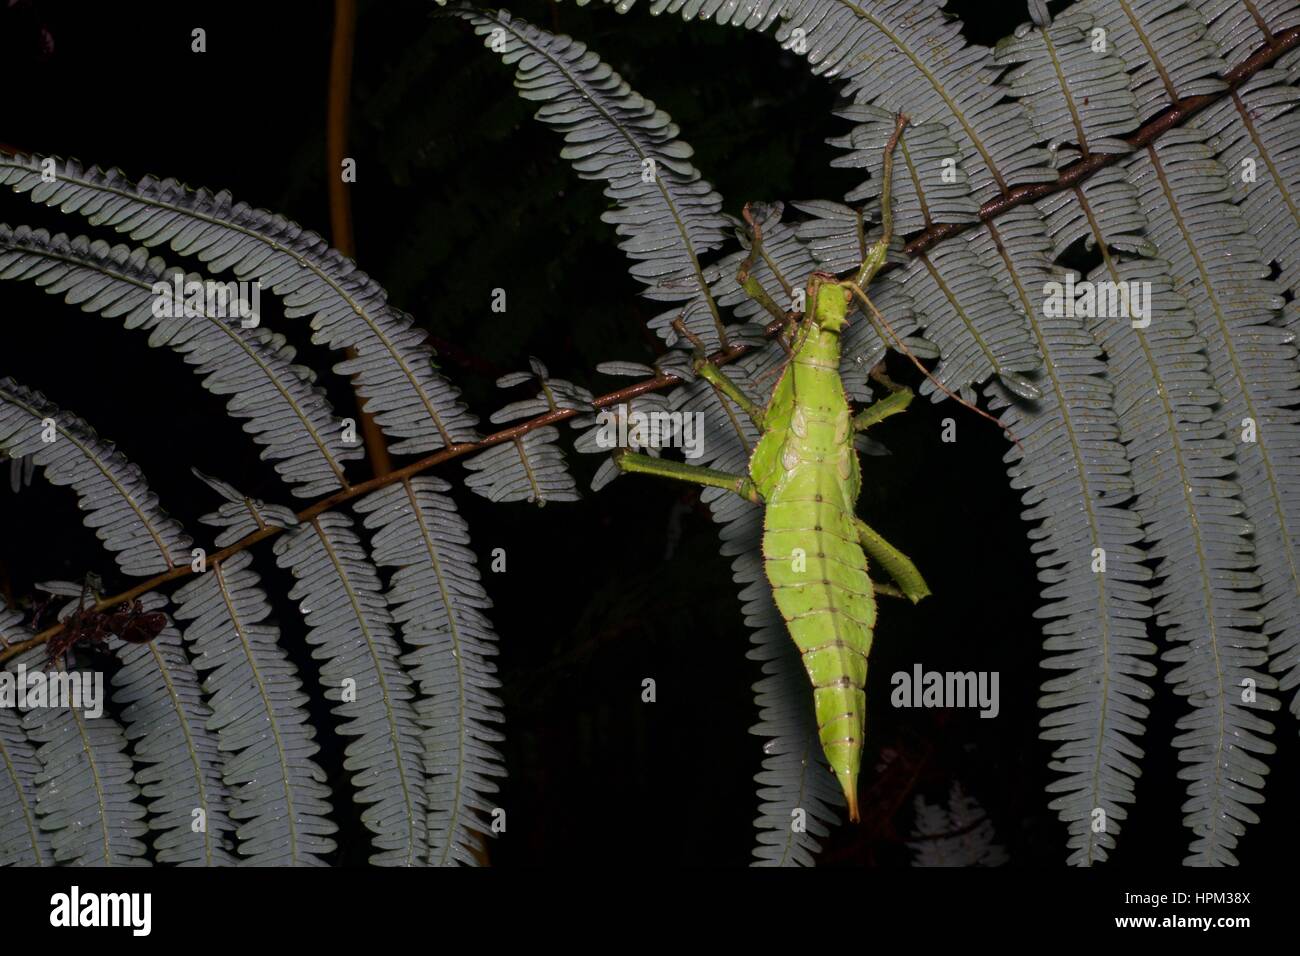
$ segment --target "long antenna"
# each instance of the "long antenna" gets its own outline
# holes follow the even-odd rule
[[[841,284],[849,288],[861,301],[873,323],[878,323],[877,332],[882,325],[893,340],[897,349],[908,357],[912,362],[935,387],[948,397],[999,427],[1024,454],[1023,446],[1013,433],[996,418],[958,395],[942,384],[920,361],[898,335],[880,311],[874,305],[854,280],[842,280]]]

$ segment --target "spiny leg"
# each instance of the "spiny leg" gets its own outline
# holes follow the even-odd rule
[[[702,341],[687,329],[681,319],[675,319],[672,323],[673,329],[695,347],[695,359],[693,365],[695,372],[738,405],[751,419],[760,431],[764,430],[765,411],[762,407],[752,402],[734,382],[722,372],[718,366],[707,358],[707,350]]]
[[[855,523],[861,544],[869,556],[882,566],[907,598],[916,603],[931,593],[927,585],[919,571],[908,557],[886,541],[876,532],[860,519],[855,518]]]
[[[778,320],[786,321],[786,314],[751,273],[756,257],[762,257],[772,265],[762,253],[762,234],[760,225],[752,217],[748,203],[741,212],[752,231],[752,240],[749,253],[739,266],[736,277],[738,283],[747,294]]]
[[[890,394],[878,400],[856,415],[853,419],[854,431],[864,431],[886,418],[903,411],[909,406],[914,396],[912,390],[905,386],[893,385]]]
[[[890,339],[886,337],[886,328],[890,332],[893,346],[902,348],[902,342],[871,303],[863,291],[885,264],[892,235],[892,202],[893,152],[908,121],[905,115],[899,113],[895,129],[885,147],[883,161],[882,189],[880,197],[882,234],[868,251],[855,277],[843,280],[843,284],[860,300],[867,319],[872,323],[881,339],[887,346],[891,344]]]
[[[907,116],[900,113],[897,117],[896,126],[885,147],[883,159],[882,188],[880,197],[882,236],[868,251],[854,281],[858,287],[866,287],[885,263],[892,236],[892,216],[891,191],[894,161],[893,157],[894,149],[899,141],[903,130],[909,121]]]
[[[765,411],[763,407],[751,401],[731,379],[715,364],[705,359],[700,359],[695,362],[695,371],[740,407],[750,418],[760,431],[764,430]]]
[[[761,503],[761,498],[750,478],[703,467],[620,450],[613,455],[615,463],[623,472],[649,474],[671,479],[728,490],[752,502]]]

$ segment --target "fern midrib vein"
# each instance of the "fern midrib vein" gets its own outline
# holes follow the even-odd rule
[[[1130,22],[1135,34],[1146,51],[1148,60],[1157,72],[1166,90],[1170,101],[1170,105],[1176,108],[1180,106],[1182,101],[1163,62],[1128,0],[1118,0],[1119,5]]]
[[[9,777],[13,782],[13,787],[22,810],[24,819],[33,850],[37,866],[44,866],[45,862],[40,846],[38,828],[35,818],[35,812],[28,802],[17,767],[11,757],[3,739],[0,737],[0,758],[2,758]]]
[[[1208,576],[1198,513],[1188,482],[1186,459],[1177,420],[1161,377],[1159,368],[1146,337],[1139,329],[1135,337],[1141,347],[1153,380],[1157,383],[1156,393],[1159,397],[1166,421],[1166,433],[1170,436],[1172,448],[1179,470],[1179,486],[1183,496],[1195,540],[1203,590],[1206,596],[1209,613],[1207,617],[1221,691],[1223,690],[1222,667],[1218,647],[1217,631],[1213,611],[1214,599]],[[1120,277],[1099,224],[1094,216],[1081,187],[1076,187],[1076,193],[1092,228],[1113,282],[1121,282]],[[1219,744],[1222,752],[1224,709],[1221,692],[1218,696],[1220,721]],[[1156,167],[1162,186],[1167,186],[1162,169]],[[1221,779],[1217,771],[1220,761],[1216,761],[1216,792]],[[1166,194],[1171,210],[1175,208],[1170,195]],[[1207,367],[1207,375],[1212,383],[1213,377]]]
[[[907,144],[905,135],[899,135],[898,142],[904,163],[916,194],[925,229],[929,229],[933,225],[933,221],[924,191],[922,179]],[[866,253],[864,248],[862,258],[865,259]]]
[[[1243,0],[1243,2],[1257,26],[1269,44],[1274,43],[1274,36],[1265,19],[1259,11],[1255,3],[1250,0]]]
[[[533,502],[544,503],[541,487],[538,482],[533,468],[527,454],[523,438],[516,438],[513,442],[529,483],[533,490]]]
[[[106,814],[107,806],[104,790],[93,748],[90,743],[87,729],[76,706],[69,706],[68,711],[75,720],[81,740],[82,748],[95,790],[97,804],[99,811],[98,817],[101,831],[104,850],[104,866],[111,866],[115,865],[112,851],[110,829]]]
[[[467,715],[464,666],[461,659],[462,641],[453,598],[447,585],[434,539],[424,519],[424,515],[409,479],[403,479],[402,483],[411,505],[412,513],[421,534],[437,584],[440,596],[447,611],[449,636],[454,646],[453,659],[457,675],[458,717],[456,723],[457,745],[457,757],[453,791],[455,795],[449,816],[446,837],[439,866],[445,865],[457,837],[457,822],[462,811]],[[433,769],[429,768],[429,774],[432,779]],[[429,837],[434,835],[431,827]]]
[[[960,297],[954,294],[927,253],[921,253],[916,257],[930,273],[932,279],[949,302],[955,315],[959,317],[968,330],[972,338],[986,357],[994,373],[1001,375],[1002,371],[1001,364],[989,347],[983,336],[969,316]]]
[[[1197,543],[1197,552],[1201,567],[1203,587],[1208,601],[1207,627],[1214,656],[1214,663],[1219,692],[1213,696],[1217,705],[1219,724],[1215,747],[1213,801],[1208,836],[1210,853],[1218,845],[1217,836],[1222,790],[1222,774],[1226,732],[1225,684],[1217,629],[1214,616],[1212,591],[1206,572],[1206,557],[1202,548],[1199,522],[1194,510],[1191,515]],[[1157,176],[1170,213],[1181,234],[1201,278],[1202,285],[1213,309],[1214,314],[1248,408],[1252,408],[1241,376],[1240,369],[1212,282],[1179,208],[1176,198],[1154,146],[1148,146],[1147,150],[1153,169]],[[1181,482],[1187,495],[1186,475],[1180,453],[1179,458]],[[1173,440],[1178,441],[1177,430],[1172,429]],[[1189,644],[1189,662],[1194,651]],[[1214,380],[1212,369],[1207,369]],[[1268,456],[1262,456],[1266,464]]]
[[[66,437],[82,454],[85,460],[92,464],[114,488],[122,501],[129,505],[154,541],[168,570],[176,567],[161,537],[154,527],[152,522],[144,512],[131,494],[127,492],[110,469],[106,467],[97,454],[59,423],[55,418],[57,434]],[[47,417],[33,406],[6,390],[0,388],[0,399],[18,407],[37,419]]]
[[[795,802],[793,808],[804,808],[809,770],[817,766],[815,754],[821,751],[820,741],[816,745],[816,752],[808,742],[816,738],[815,734],[805,735],[805,743],[802,756],[799,763],[799,783]],[[786,834],[778,867],[785,867],[795,844],[795,830],[793,826],[781,828]]]
[[[1238,92],[1234,90],[1231,95],[1234,106],[1238,112],[1243,126],[1270,173],[1273,182],[1290,212],[1298,230],[1300,230],[1300,211],[1286,186],[1286,182],[1268,150]]]
[[[1101,546],[1102,535],[1090,491],[1087,463],[1081,449],[1074,424],[1073,406],[1069,401],[1061,382],[1044,334],[1036,319],[1034,308],[993,223],[989,222],[987,227],[997,250],[1017,291],[1044,361],[1041,365],[1050,379],[1070,445],[1082,491],[1081,498],[1095,546]],[[1101,806],[1097,796],[1101,793],[1100,774],[1102,765],[1109,707],[1109,689],[1111,680],[1110,633],[1110,617],[1108,613],[1108,595],[1103,576],[1096,573],[1101,643],[1101,656],[1104,663],[1102,688],[1099,694],[1101,715],[1092,780],[1092,807]],[[1092,864],[1096,841],[1089,826],[1088,865]]]
[[[1285,185],[1285,181],[1273,161],[1237,91],[1232,92],[1232,100],[1241,117],[1243,125],[1270,172],[1272,180],[1291,213],[1296,226],[1300,231],[1300,212]],[[1268,464],[1268,455],[1262,456],[1271,492],[1271,502],[1276,505],[1275,509],[1284,538],[1284,544],[1296,539],[1287,525],[1284,509],[1281,506],[1282,497],[1272,469]],[[1285,545],[1283,549],[1291,574],[1291,578],[1300,589],[1300,569],[1297,565],[1295,549]],[[1262,447],[1265,429],[1257,427],[1257,438]],[[1252,409],[1252,416],[1256,422],[1260,421]]]
[[[214,559],[209,567],[213,573],[232,628],[239,640],[262,701],[276,748],[276,753],[281,769],[291,860],[298,862],[297,817],[294,808],[294,801],[284,743],[280,730],[278,717],[245,630],[229,592],[221,562]]]
[[[388,728],[388,735],[393,747],[394,763],[400,780],[403,799],[406,809],[408,828],[408,840],[407,865],[416,865],[419,841],[415,822],[418,808],[413,802],[405,765],[404,754],[386,672],[377,652],[369,624],[364,614],[349,576],[331,541],[317,518],[312,518],[312,525],[334,568],[361,630],[372,666],[378,680]]]
[[[211,814],[208,794],[201,761],[196,748],[187,711],[181,702],[170,673],[160,652],[156,641],[151,641],[146,645],[161,674],[168,696],[179,719],[194,775],[200,805],[210,819]],[[212,827],[204,825],[203,832],[204,860],[207,866],[213,866]]]
[[[1074,126],[1082,159],[1086,161],[1090,156],[1084,124],[1069,85],[1068,79],[1055,45],[1050,35],[1050,27],[1040,27],[1039,31],[1043,37],[1045,48],[1055,73]]]

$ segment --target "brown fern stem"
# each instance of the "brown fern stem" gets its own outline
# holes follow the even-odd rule
[[[1125,139],[1135,149],[1146,147],[1170,129],[1182,124],[1193,116],[1237,89],[1244,82],[1300,43],[1300,27],[1294,27],[1275,35],[1239,65],[1223,76],[1228,88],[1224,92],[1188,97],[1154,117]],[[1105,153],[1079,160],[1062,170],[1055,182],[1028,184],[1012,188],[1002,195],[983,204],[979,214],[980,222],[986,222],[1018,206],[1075,186],[1101,169],[1113,164],[1130,154],[1122,153]],[[933,226],[905,244],[906,251],[913,256],[926,251],[938,243],[972,228],[977,223],[952,223]]]
[[[307,522],[325,512],[394,483],[408,479],[446,462],[506,442],[515,440],[535,429],[567,420],[588,411],[568,408],[555,410],[487,436],[478,441],[455,444],[407,465],[366,481],[351,485],[304,508],[295,515],[300,523]],[[184,564],[150,578],[125,591],[98,601],[93,609],[105,610],[135,599],[157,587],[194,575],[190,565]],[[681,382],[678,376],[662,373],[656,376],[596,398],[591,404],[597,409],[619,404],[645,393],[659,390]],[[266,525],[208,557],[209,565],[220,562],[288,529]],[[24,641],[12,644],[0,651],[0,663],[43,643],[62,631],[63,625],[57,624]],[[747,350],[739,345],[711,356],[715,362],[730,362]]]
[[[538,428],[561,422],[586,412],[572,409],[557,409],[487,436],[476,442],[455,444],[405,466],[348,487],[303,509],[296,515],[301,523],[354,499],[452,460],[523,436]],[[1226,95],[1300,43],[1300,27],[1294,27],[1277,34],[1224,76],[1228,88],[1224,92],[1187,98],[1144,124],[1126,140],[1135,148],[1142,148]],[[1075,186],[1105,166],[1111,165],[1125,154],[1095,154],[1064,169],[1054,183],[1019,186],[981,206],[980,221],[988,221],[1014,207]],[[597,398],[591,403],[596,410],[614,405],[682,382],[678,375],[662,374]],[[189,565],[183,565],[144,581],[129,590],[97,602],[95,610],[106,610],[170,582],[193,575]],[[934,225],[905,245],[912,256],[972,227],[973,223]],[[210,561],[223,560],[283,531],[277,527],[264,527],[214,554]],[[60,623],[30,638],[0,650],[0,663],[45,642],[63,630]],[[733,345],[708,357],[716,365],[728,364],[750,351],[754,346]],[[785,320],[773,320],[764,328],[769,338],[786,326]],[[881,273],[894,266],[888,262]]]
[[[335,0],[328,87],[326,142],[327,182],[332,241],[335,248],[348,257],[355,259],[355,239],[352,221],[350,184],[343,182],[341,174],[342,162],[346,159],[350,110],[350,95],[356,16],[355,0]],[[387,474],[393,467],[382,431],[371,415],[366,412],[358,393],[356,397],[362,436],[368,459],[375,474]],[[348,358],[356,358],[356,349],[348,348]]]

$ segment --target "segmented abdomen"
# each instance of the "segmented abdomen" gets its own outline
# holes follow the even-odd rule
[[[856,820],[857,779],[864,736],[867,660],[877,612],[865,556],[859,543],[849,488],[857,483],[857,459],[840,421],[819,421],[815,411],[800,410],[804,435],[787,432],[783,448],[784,474],[766,500],[763,543],[765,569],[778,607],[799,650],[812,683],[820,740],[828,759],[850,801],[850,812]]]

